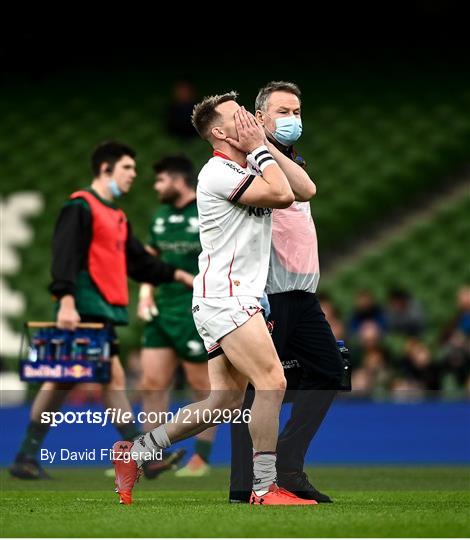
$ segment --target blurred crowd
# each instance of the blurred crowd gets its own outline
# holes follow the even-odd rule
[[[470,394],[470,286],[462,286],[457,292],[455,312],[451,319],[441,328],[431,329],[424,310],[418,300],[407,290],[400,288],[391,289],[384,304],[378,301],[370,290],[364,289],[356,293],[353,310],[348,314],[341,314],[328,295],[320,295],[322,308],[331,325],[336,338],[345,340],[351,352],[352,374],[352,385],[356,395],[411,399],[432,396],[437,393],[448,396]]]

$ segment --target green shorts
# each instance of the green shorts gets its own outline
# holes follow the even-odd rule
[[[203,342],[196,329],[191,312],[187,313],[173,314],[170,316],[163,316],[159,315],[145,325],[143,336],[143,348],[170,348],[176,351],[177,355],[182,359],[189,362],[200,363],[209,361]]]

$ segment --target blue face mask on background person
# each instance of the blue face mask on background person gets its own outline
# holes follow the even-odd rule
[[[286,146],[290,146],[299,139],[302,133],[302,122],[300,118],[295,116],[290,116],[288,117],[276,118],[275,121],[276,128],[273,134],[274,138],[280,143]]]
[[[113,178],[109,183],[108,186],[108,188],[110,192],[114,198],[118,198],[122,196],[123,193],[122,192],[119,187],[117,183]]]

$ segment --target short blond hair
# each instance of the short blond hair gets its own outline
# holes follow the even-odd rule
[[[220,114],[215,110],[218,105],[228,101],[237,101],[238,93],[234,91],[231,91],[224,94],[205,97],[202,101],[194,106],[191,118],[192,124],[200,136],[206,140],[210,140],[211,129],[216,122],[220,117]]]

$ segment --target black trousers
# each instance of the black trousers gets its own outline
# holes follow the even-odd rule
[[[271,310],[270,320],[273,325],[272,338],[279,356],[284,366],[287,383],[285,402],[293,402],[291,415],[278,440],[277,453],[277,472],[303,472],[306,451],[321,424],[340,386],[343,370],[342,359],[329,324],[326,320],[315,294],[301,291],[293,291],[269,295]],[[231,465],[230,498],[248,501],[252,487],[253,468],[252,443],[247,423],[231,424]],[[245,395],[244,408],[251,408],[254,397],[254,388],[249,386]]]

